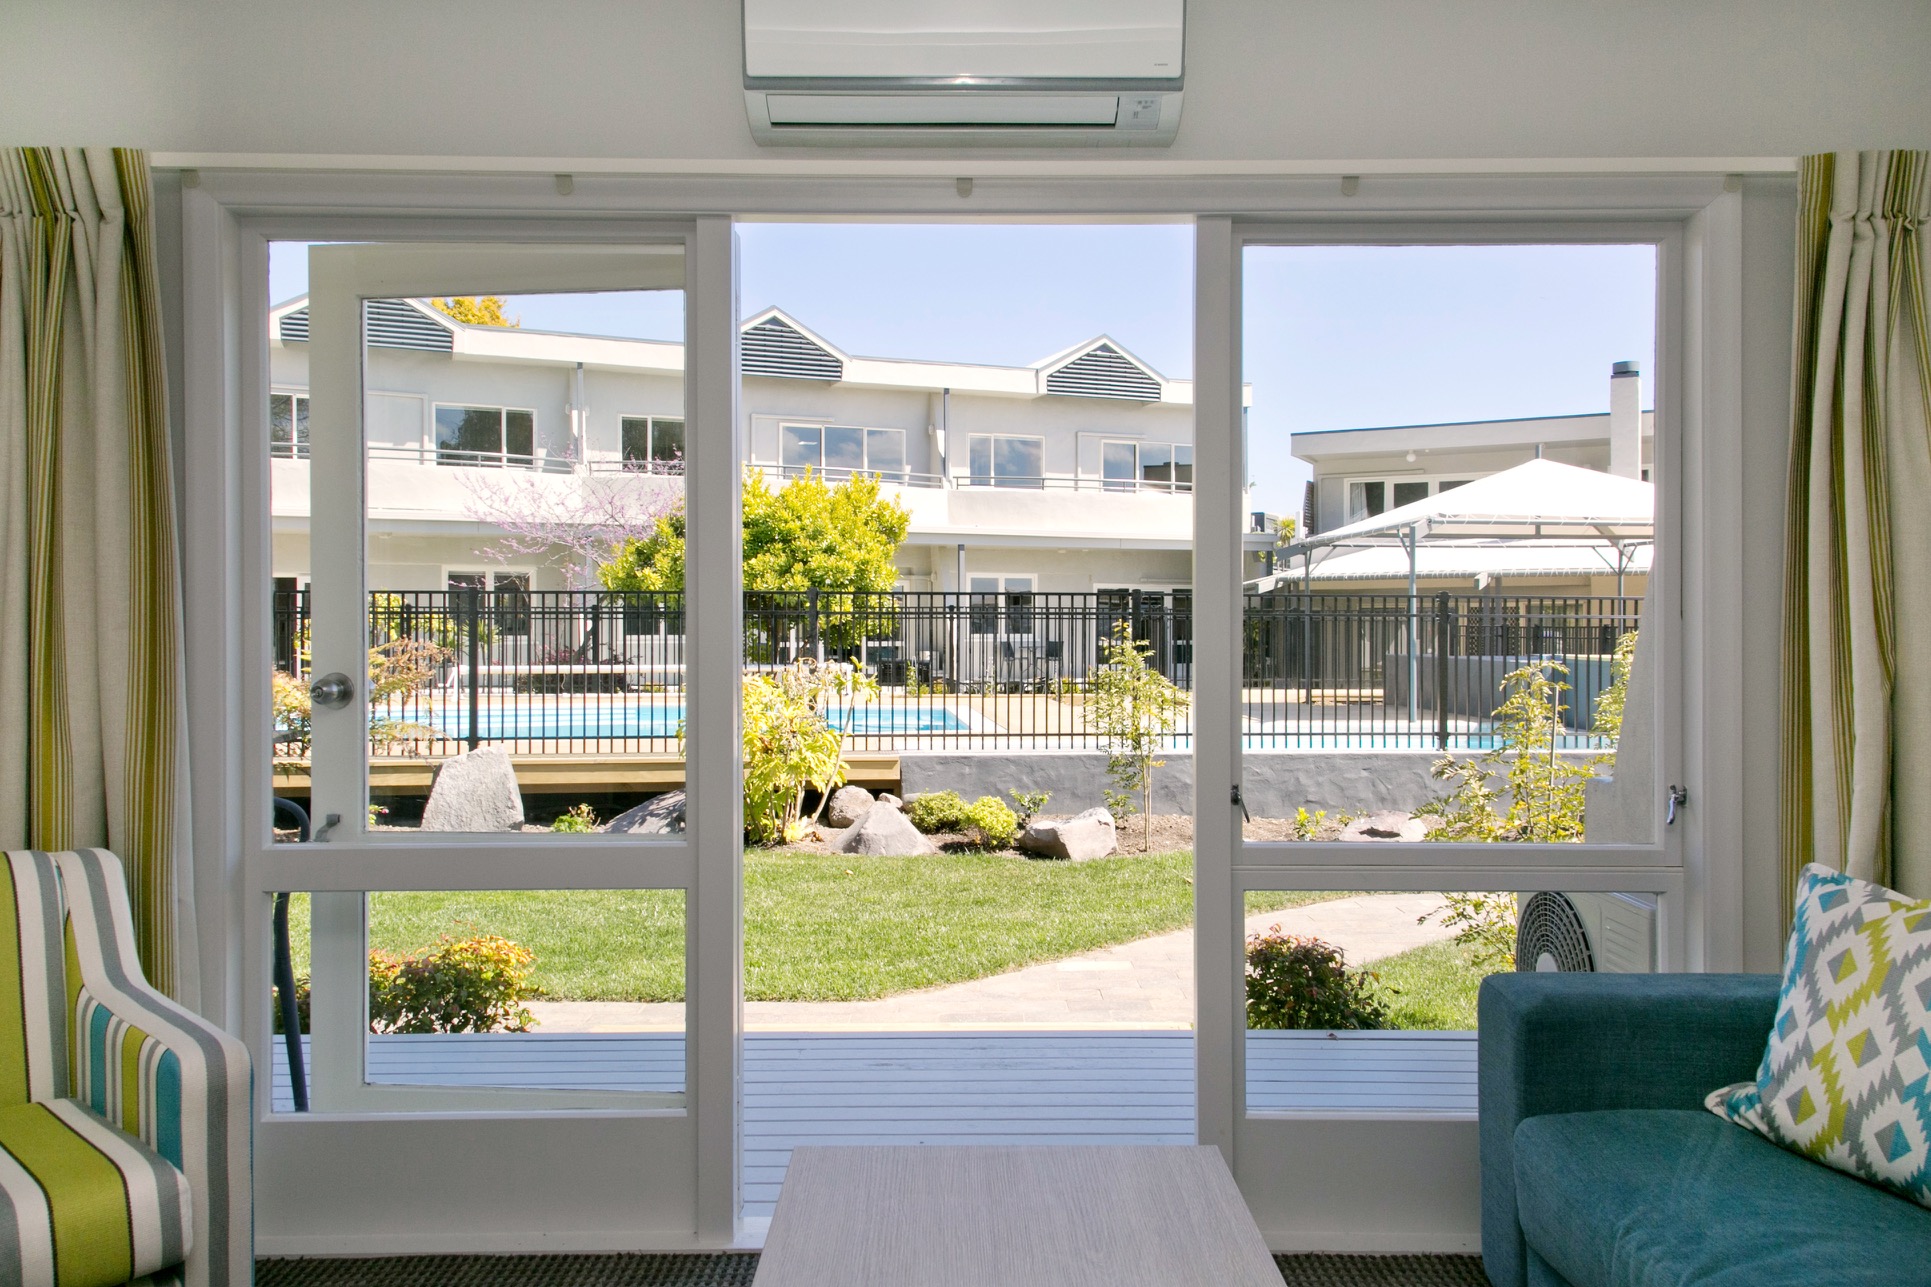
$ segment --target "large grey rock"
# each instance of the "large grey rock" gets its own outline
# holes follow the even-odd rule
[[[875,805],[832,843],[837,852],[873,856],[905,856],[933,854],[939,852],[935,844],[917,830],[898,808]]]
[[[1106,808],[1093,808],[1066,819],[1036,819],[1029,823],[1017,842],[1017,848],[1046,857],[1064,860],[1081,861],[1108,856],[1117,850],[1116,821]]]
[[[492,746],[466,751],[441,763],[419,825],[423,831],[465,832],[495,832],[521,829],[525,817],[519,788],[507,749]]]
[[[853,785],[847,785],[837,790],[831,797],[827,807],[826,820],[831,827],[845,828],[853,826],[874,807],[874,796],[864,788]]]
[[[1350,842],[1413,842],[1425,839],[1429,828],[1427,823],[1404,812],[1396,811],[1382,811],[1351,821],[1340,832],[1338,840]]]
[[[604,829],[609,832],[624,832],[645,835],[679,834],[685,830],[686,792],[679,789],[649,799],[626,811],[610,821]]]

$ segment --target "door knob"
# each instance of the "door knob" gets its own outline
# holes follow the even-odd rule
[[[348,704],[353,694],[353,683],[349,676],[341,672],[332,672],[317,679],[311,683],[309,690],[312,705],[330,709],[338,709]]]

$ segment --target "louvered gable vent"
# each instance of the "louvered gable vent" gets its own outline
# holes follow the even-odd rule
[[[1046,383],[1048,394],[1146,401],[1160,401],[1161,391],[1159,382],[1110,345],[1102,344],[1049,374]]]
[[[741,335],[741,374],[790,378],[835,381],[843,378],[842,360],[779,318],[773,316],[747,329]]]
[[[453,333],[403,300],[370,300],[365,305],[365,329],[368,345],[377,347],[432,352],[451,352],[453,348]],[[309,339],[309,311],[305,306],[284,315],[280,323],[280,335],[283,343],[306,343]]]

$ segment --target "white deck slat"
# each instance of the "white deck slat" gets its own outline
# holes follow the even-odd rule
[[[743,1176],[746,1215],[770,1215],[791,1149],[800,1144],[1192,1143],[1195,1113],[1193,1036],[1188,1031],[1074,1033],[750,1033],[744,1041]],[[1476,1107],[1476,1040],[1469,1033],[1315,1033],[1270,1031],[1247,1033],[1248,1106],[1255,1113],[1411,1112],[1474,1117]],[[370,1078],[381,1083],[595,1090],[682,1091],[684,1083],[684,1035],[653,1033],[387,1035],[370,1038]],[[285,1061],[274,1059],[272,1101],[279,1112],[293,1105]]]

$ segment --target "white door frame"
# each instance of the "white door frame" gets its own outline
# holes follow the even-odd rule
[[[247,1037],[259,1060],[268,1049],[268,912],[258,890],[327,887],[328,873],[294,867],[269,845],[268,694],[233,678],[265,672],[270,643],[267,445],[269,239],[607,242],[674,234],[691,237],[688,335],[735,336],[729,218],[640,212],[753,211],[772,217],[960,218],[951,169],[840,166],[821,174],[763,172],[756,161],[731,174],[612,173],[579,179],[574,196],[560,203],[541,161],[513,173],[481,173],[468,161],[384,173],[299,159],[157,158],[157,216],[168,239],[179,192],[180,269],[163,253],[164,287],[173,275],[180,298],[187,668],[204,1012]],[[1237,218],[1351,221],[1510,215],[1676,221],[1686,229],[1682,317],[1686,520],[1684,545],[1685,738],[1693,803],[1685,819],[1682,925],[1690,968],[1736,969],[1742,954],[1742,624],[1743,186],[1728,170],[1787,176],[1794,163],[1779,158],[1668,163],[1430,164],[1428,175],[1369,166],[1376,178],[1352,193],[1323,173],[1123,172],[1069,179],[1051,166],[982,182],[972,213],[997,219],[1186,219],[1200,211],[1195,364],[1198,421],[1238,420],[1238,254],[1231,241]],[[696,1172],[697,1202],[646,1185],[627,1209],[558,1198],[545,1180],[595,1186],[629,1182],[605,1169],[574,1169],[556,1156],[603,1129],[593,1117],[533,1119],[521,1135],[515,1202],[506,1203],[501,1150],[470,1149],[463,1115],[410,1127],[444,1172],[475,1177],[468,1195],[386,1211],[356,1201],[356,1140],[396,1129],[396,1116],[343,1120],[341,1139],[257,1107],[258,1244],[265,1253],[658,1248],[728,1245],[735,1202],[735,1037],[716,1016],[735,1018],[735,999],[707,993],[694,977],[689,1109],[699,1139],[655,1158],[660,1170]],[[1201,1139],[1232,1151],[1232,1062],[1208,1050],[1234,1035],[1229,1009],[1201,1010]],[[686,374],[690,419],[734,425],[736,344],[726,342]],[[693,925],[735,914],[737,848],[698,842]],[[1363,1219],[1352,1243],[1386,1250],[1451,1248],[1474,1234],[1472,1222],[1430,1231]],[[1221,797],[1201,787],[1200,849],[1231,855],[1232,828]],[[1198,863],[1200,905],[1227,905],[1234,889],[1231,863]],[[713,935],[699,947],[701,974],[736,975],[736,937]],[[1218,970],[1238,949],[1228,925],[1202,922],[1199,944]],[[1224,780],[1233,767],[1230,747],[1199,747],[1198,779]],[[1312,1244],[1262,1204],[1263,1226],[1280,1247]],[[1229,589],[1195,584],[1197,617],[1229,607]],[[733,522],[717,502],[707,506],[713,549],[735,539]],[[339,888],[358,888],[357,855],[340,850]],[[1229,450],[1196,436],[1196,471],[1207,472],[1213,452]],[[1212,524],[1195,558],[1205,567],[1223,537]],[[1410,1141],[1418,1163],[1433,1148],[1423,1131]],[[1782,394],[1770,388],[1757,376],[1749,391],[1767,401]],[[736,497],[730,469],[711,481]]]
[[[1710,543],[1712,521],[1729,512],[1738,481],[1691,465],[1736,438],[1724,399],[1738,372],[1712,360],[1708,330],[1687,327],[1686,297],[1700,298],[1704,321],[1734,303],[1735,278],[1711,272],[1710,229],[1696,217],[1658,221],[1524,219],[1515,223],[1199,220],[1196,286],[1196,471],[1195,586],[1197,1013],[1200,1141],[1221,1146],[1273,1247],[1318,1249],[1478,1249],[1478,1150],[1475,1121],[1428,1114],[1249,1114],[1245,1108],[1244,894],[1252,889],[1544,889],[1642,892],[1660,895],[1660,969],[1736,968],[1713,950],[1693,897],[1711,876],[1709,823],[1732,802],[1723,784],[1709,781],[1685,757],[1690,733],[1709,713],[1696,680],[1711,660],[1712,637],[1735,608],[1733,585],[1714,587],[1692,553]],[[1689,814],[1648,844],[1471,846],[1447,844],[1242,843],[1237,788],[1241,780],[1240,632],[1201,630],[1200,622],[1239,620],[1241,542],[1234,516],[1244,512],[1245,446],[1240,415],[1243,251],[1250,246],[1309,244],[1468,244],[1648,242],[1657,246],[1659,547],[1644,631],[1657,650],[1655,782],[1690,784],[1693,799],[1716,798],[1700,820]],[[1710,596],[1692,608],[1685,593]]]

